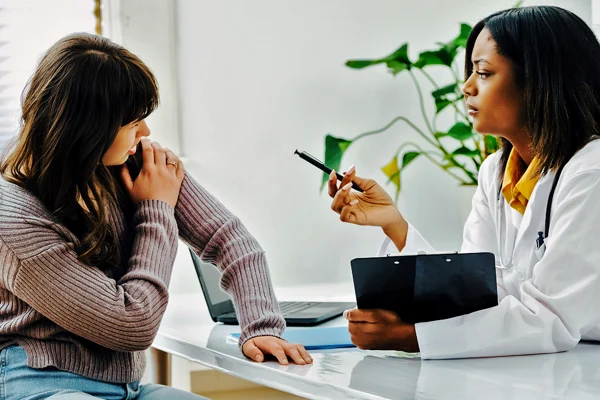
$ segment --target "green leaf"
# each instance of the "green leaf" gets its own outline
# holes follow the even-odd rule
[[[402,168],[404,168],[416,158],[420,155],[421,155],[421,152],[407,152],[403,155]]]
[[[493,136],[489,135],[485,135],[484,138],[485,144],[486,154],[491,154],[498,150],[499,148],[499,144],[497,138]]]
[[[448,85],[438,89],[431,92],[432,96],[436,99],[441,98],[449,94],[455,93],[456,90],[458,85],[455,83]]]
[[[524,2],[523,0],[519,0],[512,8],[517,8],[521,7]]]
[[[469,139],[473,136],[473,132],[470,126],[462,122],[458,122],[448,131],[448,135],[458,140],[463,141]]]
[[[413,64],[417,68],[422,68],[429,65],[442,65],[451,66],[452,61],[453,57],[443,48],[442,49],[433,51],[426,51],[419,54],[419,59]]]
[[[461,27],[459,36],[452,41],[453,45],[457,48],[466,48],[466,44],[469,36],[471,32],[472,28],[471,26],[465,23],[461,23]]]
[[[437,99],[436,97],[435,101],[436,109],[436,114],[438,114],[445,108],[449,105],[452,104],[452,101],[448,100],[445,98]]]
[[[404,43],[404,44],[391,54],[381,60],[386,62],[390,72],[395,75],[404,70],[409,70],[413,65],[408,56],[408,43]]]
[[[388,60],[387,65],[389,67],[389,71],[394,75],[396,75],[399,73],[404,70],[409,69],[409,67],[405,64],[400,62],[394,61],[389,61]]]
[[[458,49],[466,47],[466,43],[472,29],[468,24],[462,23],[460,27],[460,32],[458,36],[450,42],[446,43],[436,42],[441,47],[437,50],[426,51],[419,54],[419,59],[413,64],[417,68],[422,68],[431,65],[443,65],[451,67],[452,63],[458,52]]]
[[[370,66],[384,63],[384,61],[380,60],[349,60],[346,62],[346,66],[347,66],[354,69],[360,69],[365,68]]]
[[[386,63],[391,72],[395,75],[406,69],[410,69],[413,65],[408,56],[408,43],[405,43],[388,56],[378,59],[370,59],[348,60],[346,62],[346,66],[356,69],[360,69],[379,64]]]
[[[341,138],[337,138],[328,134],[325,138],[325,157],[324,164],[330,168],[338,171],[340,167],[341,160],[344,153],[352,142],[352,141],[345,139]],[[328,174],[324,173],[323,174],[321,189],[322,190],[329,178]]]
[[[398,49],[388,56],[382,59],[383,60],[387,62],[388,61],[395,61],[409,65],[413,64],[412,63],[409,58],[408,55],[408,43],[403,43],[405,44],[401,45]]]
[[[479,155],[480,154],[478,150],[476,149],[471,149],[464,146],[462,146],[454,151],[453,153],[448,156],[445,157],[448,158],[460,155],[465,156],[471,157],[475,157]]]
[[[446,132],[435,132],[434,136],[439,139],[440,138],[442,138],[448,136],[448,133]]]
[[[436,114],[438,114],[445,108],[449,105],[458,101],[462,99],[463,97],[462,95],[454,99],[449,99],[445,97],[439,99],[435,99],[436,110]]]
[[[401,185],[400,178],[400,169],[398,165],[398,158],[396,155],[390,162],[381,168],[381,169],[388,178],[389,182],[393,183],[396,187],[397,192],[401,191],[400,190]]]

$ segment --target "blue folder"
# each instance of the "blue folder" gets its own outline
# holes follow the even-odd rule
[[[285,330],[282,336],[287,342],[302,344],[307,350],[328,349],[356,347],[351,341],[347,326],[341,327],[322,327],[300,328],[290,328]],[[232,333],[231,336],[238,340],[240,336],[240,333]]]

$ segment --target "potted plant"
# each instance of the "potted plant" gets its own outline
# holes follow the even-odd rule
[[[395,51],[386,57],[374,59],[354,59],[346,61],[346,66],[355,69],[362,69],[375,65],[386,64],[389,71],[394,77],[403,74],[409,75],[417,90],[418,102],[423,120],[421,127],[403,115],[397,116],[381,128],[362,133],[351,139],[337,137],[327,134],[325,138],[325,164],[334,169],[338,170],[344,154],[349,147],[366,138],[382,133],[401,121],[421,136],[426,143],[426,147],[411,141],[401,141],[394,157],[380,168],[395,187],[395,199],[397,203],[401,188],[401,174],[417,157],[423,157],[436,165],[460,184],[476,186],[479,168],[486,157],[496,151],[499,146],[495,137],[487,135],[480,135],[473,132],[472,123],[468,118],[461,90],[462,79],[455,61],[459,53],[463,50],[472,27],[462,22],[458,36],[447,42],[438,44],[438,48],[420,53],[416,61],[410,60],[408,54],[408,43],[404,43]],[[427,115],[423,90],[417,78],[417,72],[434,87],[430,94],[435,104],[435,114]],[[440,66],[450,70],[452,79],[442,85],[438,84],[427,71],[431,66]],[[442,129],[436,124],[440,114],[449,112],[454,113],[454,123]],[[321,190],[329,177],[324,173]]]

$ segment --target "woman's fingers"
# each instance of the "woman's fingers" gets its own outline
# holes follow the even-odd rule
[[[166,151],[166,161],[168,169],[175,172],[178,179],[182,180],[185,174],[185,169],[182,161],[176,156],[174,152],[169,149],[165,149]],[[172,163],[177,163],[175,164]]]
[[[174,152],[169,149],[165,149],[166,157],[166,165],[168,169],[174,172],[179,168],[180,162],[179,158],[176,156]]]
[[[302,357],[296,345],[286,345],[288,346],[284,346],[284,348],[286,355],[292,359],[296,364],[301,365],[305,365],[306,363],[305,359]]]
[[[251,338],[244,346],[244,347],[243,351],[246,356],[254,360],[255,361],[260,362],[264,361],[264,355],[262,351],[258,348],[252,339]]]
[[[268,349],[268,350],[271,354],[277,358],[278,362],[282,365],[288,365],[289,363],[286,353],[283,347],[279,344],[272,344]]]
[[[143,167],[149,168],[153,165],[155,165],[154,154],[154,149],[152,146],[151,142],[147,137],[146,139],[145,137],[141,139],[142,153],[143,163]]]
[[[296,344],[298,345],[295,345],[300,354],[307,364],[311,364],[313,361],[312,357],[309,354],[306,350],[304,346],[302,345]]]
[[[157,142],[152,142],[152,146],[154,150],[154,160],[156,165],[161,166],[166,165],[166,162],[167,158],[165,149]]]

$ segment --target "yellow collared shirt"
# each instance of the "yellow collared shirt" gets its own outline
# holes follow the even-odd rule
[[[502,188],[502,193],[505,198],[511,207],[523,214],[524,214],[528,201],[540,177],[532,175],[538,166],[538,161],[535,157],[523,174],[520,168],[520,157],[514,148],[511,151],[505,170]]]

